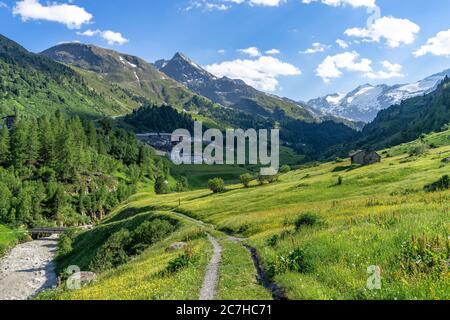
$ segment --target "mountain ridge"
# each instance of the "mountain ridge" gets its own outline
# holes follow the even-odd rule
[[[183,84],[192,91],[226,107],[235,108],[250,113],[265,116],[275,116],[281,110],[287,115],[297,119],[308,121],[317,121],[316,117],[299,102],[287,101],[284,99],[258,90],[248,85],[244,81],[237,79],[231,79],[227,77],[218,77],[212,74],[196,63],[183,53],[178,52],[169,60],[159,60],[154,63],[154,66],[171,78]]]
[[[316,109],[326,114],[343,117],[350,120],[359,121],[370,122],[375,119],[379,112],[388,108],[391,106],[400,104],[404,100],[429,93],[435,90],[439,84],[445,77],[450,75],[450,68],[435,74],[434,74],[416,82],[405,84],[398,84],[390,86],[385,84],[375,85],[367,83],[360,86],[347,93],[335,93],[309,100],[307,104]]]

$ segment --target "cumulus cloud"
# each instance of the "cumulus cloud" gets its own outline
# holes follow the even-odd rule
[[[256,57],[261,56],[261,54],[258,48],[254,47],[248,47],[250,48],[243,49],[239,49],[238,52],[245,54],[251,57]]]
[[[372,79],[388,79],[398,77],[404,77],[402,71],[403,67],[399,64],[395,64],[385,60],[381,62],[383,69],[375,72],[372,67],[372,63],[371,59],[361,58],[357,52],[353,51],[351,52],[346,52],[332,56],[328,56],[316,69],[316,75],[322,78],[325,83],[331,82],[331,79],[342,77],[344,71],[351,72],[357,72],[361,73],[366,77]]]
[[[427,54],[438,56],[450,56],[450,29],[448,30],[439,32],[433,37],[429,39],[425,45],[421,46],[418,50],[413,53],[417,57],[423,56]]]
[[[329,48],[330,47],[323,44],[317,42],[312,44],[312,47],[304,51],[300,51],[299,53],[304,54],[312,54],[320,52],[324,52],[325,50]]]
[[[34,20],[40,20],[51,21],[61,23],[72,29],[78,29],[83,25],[91,22],[93,15],[88,12],[83,8],[72,4],[60,4],[53,2],[43,5],[37,0],[23,0],[17,2],[13,9],[13,15],[19,15],[23,21]]]
[[[128,39],[124,38],[120,32],[116,32],[109,30],[101,31],[103,30],[87,30],[83,32],[77,32],[78,35],[90,37],[99,36],[105,40],[110,45],[122,45],[128,42]]]
[[[372,8],[376,6],[376,0],[302,0],[302,3],[308,4],[310,3],[319,1],[324,4],[337,7],[338,6],[349,5],[353,7],[363,7]]]
[[[296,76],[301,74],[301,72],[298,68],[291,64],[283,62],[276,58],[269,56],[262,56],[254,60],[246,59],[238,59],[210,65],[209,65],[204,68],[211,73],[219,77],[225,76],[234,79],[240,79],[247,83],[247,84],[264,91],[275,91],[279,86],[278,78],[284,76]]]
[[[361,59],[357,52],[353,51],[354,52],[347,52],[339,54],[332,56],[327,56],[324,61],[320,64],[316,70],[316,75],[320,77],[327,83],[334,78],[340,78],[343,74],[343,70],[352,72],[356,71],[363,72],[371,72],[372,70],[371,65],[372,61],[368,59]]]
[[[403,66],[399,64],[395,64],[386,60],[381,62],[381,64],[385,70],[383,70],[371,72],[366,73],[366,76],[371,79],[388,79],[402,77],[406,76],[402,73]]]
[[[402,44],[410,44],[414,42],[417,34],[420,30],[420,26],[407,19],[400,19],[392,17],[383,17],[374,21],[372,25],[368,28],[351,28],[346,30],[345,33],[348,36],[361,38],[366,41],[375,42],[380,42],[384,38],[389,46],[393,48],[398,47]]]

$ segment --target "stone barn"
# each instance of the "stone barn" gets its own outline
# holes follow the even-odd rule
[[[377,152],[373,151],[368,151],[360,150],[350,154],[352,164],[368,165],[381,162],[381,157]]]

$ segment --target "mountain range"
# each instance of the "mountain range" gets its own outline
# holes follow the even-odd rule
[[[355,121],[371,122],[381,110],[387,109],[391,106],[400,104],[404,100],[430,93],[436,89],[438,85],[446,76],[450,76],[450,68],[440,73],[435,74],[416,82],[408,84],[401,84],[390,86],[385,84],[377,85],[365,84],[360,86],[346,94],[337,93],[331,94],[308,101],[307,104],[323,113],[346,118]]]
[[[180,119],[185,122],[191,119],[200,119],[207,125],[222,129],[229,127],[250,128],[280,127],[283,142],[312,159],[325,155],[334,156],[326,149],[335,150],[341,148],[342,154],[355,147],[373,149],[408,141],[423,133],[438,130],[445,124],[450,122],[448,88],[449,69],[412,84],[391,86],[384,85],[374,86],[367,84],[356,89],[345,96],[336,94],[313,100],[308,103],[300,103],[259,91],[239,80],[216,77],[181,53],[176,53],[171,60],[160,60],[152,64],[138,57],[90,45],[75,43],[60,44],[39,54],[32,53],[8,38],[0,36],[0,116],[11,114],[15,109],[25,114],[40,115],[58,110],[85,117],[98,118],[106,116],[121,117],[133,113],[131,122],[149,130],[153,128],[153,123],[142,123],[142,119],[158,119],[164,117],[155,108],[147,108],[139,112],[132,112],[144,106],[172,106],[181,117],[174,116],[169,119]],[[365,127],[358,135],[353,129],[357,124],[339,116],[373,122]],[[328,105],[334,105],[334,109],[325,106],[325,101]],[[165,125],[177,125],[176,121]],[[322,101],[323,107],[317,107]],[[440,83],[445,78],[447,83]]]
[[[206,70],[182,53],[176,53],[171,60],[159,60],[154,63],[155,67],[168,76],[183,84],[192,91],[207,98],[216,103],[252,114],[267,116],[275,115],[281,111],[287,115],[299,120],[314,121],[319,119],[301,103],[288,100],[259,91],[240,80],[231,79],[227,77],[217,77]]]

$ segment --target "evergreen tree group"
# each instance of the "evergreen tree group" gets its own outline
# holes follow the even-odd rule
[[[161,172],[167,172],[164,163],[155,160],[149,148],[138,142],[133,134],[120,129],[116,129],[108,119],[95,122],[82,120],[78,117],[68,117],[58,112],[53,115],[36,118],[17,117],[10,131],[5,125],[0,130],[0,223],[31,226],[40,225],[76,225],[102,218],[118,204],[135,192],[136,183],[144,179],[148,181]]]

